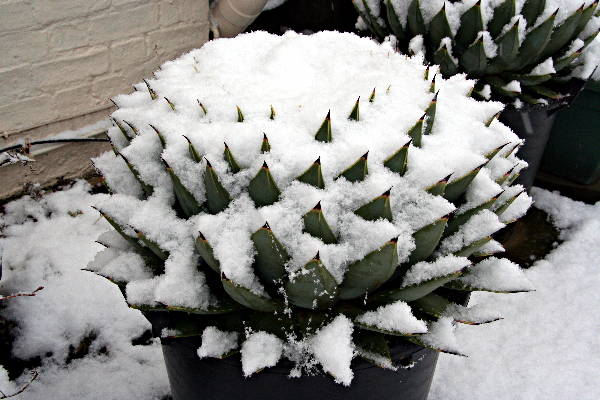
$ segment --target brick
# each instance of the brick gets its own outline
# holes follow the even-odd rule
[[[140,63],[144,62],[149,58],[146,54],[145,40],[142,38],[135,38],[126,41],[112,44],[110,49],[111,59],[111,71],[117,71],[123,69],[127,69]]]
[[[10,84],[4,84],[0,93],[0,104],[7,104],[18,101],[25,98],[39,95],[41,93],[37,87],[36,82],[32,77],[31,65],[27,64],[23,64],[16,67],[0,70],[0,82],[5,82]]]
[[[5,32],[18,30],[28,28],[34,25],[35,22],[32,16],[32,8],[31,4],[22,0],[9,1],[0,2],[0,32]]]
[[[33,0],[33,15],[38,24],[44,26],[51,23],[66,19],[71,20],[77,17],[90,16],[96,14],[102,10],[108,9],[112,0]]]
[[[161,26],[167,26],[174,25],[182,20],[181,8],[180,6],[181,0],[164,0],[159,3],[159,22]]]
[[[50,37],[49,42],[51,51],[55,52],[57,51],[68,50],[85,46],[89,44],[89,38],[88,34],[89,28],[89,23],[85,20],[79,23],[57,24],[50,29]]]
[[[48,49],[48,34],[44,31],[21,31],[2,35],[0,37],[0,68],[9,66],[13,66],[27,62],[31,62],[43,59],[47,55]]]
[[[162,60],[163,62],[173,58],[181,54],[186,51],[199,47],[207,40],[208,34],[208,23],[169,28],[165,28],[151,33],[147,36],[147,46],[152,52],[155,57]]]
[[[90,37],[91,43],[103,43],[116,40],[122,40],[131,37],[137,36],[150,31],[156,28],[158,13],[158,8],[157,4],[153,3],[134,8],[126,9],[108,14],[97,18],[93,18],[90,22]]]
[[[62,120],[95,111],[100,108],[102,108],[102,103],[92,96],[92,83],[88,83],[82,85],[68,88],[60,91],[55,94],[52,103],[55,114]]]
[[[182,17],[183,21],[189,22],[206,23],[207,21],[209,10],[208,1],[186,0],[181,0],[181,9]]]
[[[129,93],[133,91],[132,84],[134,82],[129,80],[126,76],[119,74],[120,75],[103,76],[96,79],[92,85],[92,95],[96,100],[100,104],[107,106],[111,105],[110,99],[118,94]]]
[[[109,63],[109,52],[107,48],[87,49],[83,54],[62,58],[34,66],[33,73],[39,80],[43,88],[54,88],[59,87],[67,83],[84,80],[104,73],[108,71]]]
[[[42,95],[6,105],[0,107],[0,132],[8,132],[24,130],[30,128],[55,120],[58,117],[52,104],[52,97],[48,95]]]

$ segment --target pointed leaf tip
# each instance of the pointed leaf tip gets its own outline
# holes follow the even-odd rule
[[[322,209],[321,205],[321,201],[319,201],[313,208],[313,210],[320,210]]]
[[[318,250],[316,254],[313,258],[313,260],[315,260],[319,261],[320,259],[320,253]]]

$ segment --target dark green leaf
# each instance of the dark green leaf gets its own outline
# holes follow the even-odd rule
[[[248,193],[257,206],[261,207],[271,205],[277,201],[281,192],[277,186],[272,176],[266,163],[265,162],[255,177],[250,182],[248,188]]]
[[[317,132],[315,136],[315,140],[322,142],[328,143],[332,141],[332,133],[331,120],[330,111],[329,111],[323,122]]]
[[[427,114],[424,114],[407,133],[409,137],[411,137],[412,142],[415,147],[421,147],[422,143],[422,139],[424,128],[424,124],[425,118]]]
[[[559,26],[554,29],[547,45],[540,57],[542,60],[555,55],[564,47],[570,43],[574,38],[573,36],[578,28],[584,11],[584,7],[583,5],[570,16]]]
[[[187,140],[188,144],[188,151],[190,156],[195,162],[200,163],[201,159],[202,158],[200,154],[196,149],[190,140],[187,136],[183,135],[183,137]]]
[[[324,189],[325,187],[324,181],[323,179],[320,158],[318,158],[304,173],[297,178],[298,181],[314,186],[320,189]]]
[[[360,96],[359,96],[355,103],[355,104],[348,118],[349,120],[358,121],[360,120]]]
[[[368,167],[367,162],[368,156],[368,152],[363,155],[353,164],[341,173],[338,178],[342,176],[346,178],[349,182],[359,182],[363,181],[366,177],[368,173]]]
[[[448,183],[445,189],[445,194],[443,195],[445,199],[451,202],[454,202],[460,198],[466,191],[471,183],[486,163],[484,163],[476,168],[465,175]]]
[[[426,188],[427,189],[424,190],[433,195],[442,196],[444,196],[445,191],[448,181],[450,178],[452,174],[451,174],[432,185]]]
[[[212,269],[216,272],[220,272],[220,264],[218,260],[214,256],[213,250],[209,243],[200,231],[199,234],[195,241],[195,245],[196,249],[206,264]]]
[[[267,137],[266,134],[263,133],[263,138],[261,146],[261,153],[263,153],[270,152],[271,148]]]
[[[333,244],[337,243],[337,239],[328,224],[322,211],[320,201],[315,207],[303,216],[304,227],[304,231],[315,237],[319,238],[326,244]]]
[[[381,195],[375,198],[368,203],[356,210],[355,213],[365,219],[373,221],[383,218],[391,222],[392,220],[392,216],[390,204],[390,189]]]
[[[444,217],[439,219],[431,224],[424,227],[414,233],[413,237],[415,241],[415,248],[409,258],[408,264],[411,265],[424,260],[431,255],[439,243],[448,221],[448,217]]]
[[[299,307],[311,309],[326,309],[330,307],[336,299],[337,295],[337,283],[333,277],[321,262],[318,255],[310,261],[286,284],[285,289],[288,300],[293,304]]]
[[[467,73],[475,75],[480,75],[484,73],[486,69],[487,65],[487,57],[484,46],[483,37],[478,38],[472,45],[468,47],[461,57],[460,60],[461,65],[463,66]]]
[[[492,20],[488,24],[488,30],[493,38],[498,37],[505,25],[507,25],[516,14],[516,0],[505,0],[502,4],[495,8]]]
[[[425,112],[426,119],[424,128],[423,133],[425,135],[429,135],[432,131],[434,126],[435,120],[438,97],[439,91],[431,101],[428,107]]]
[[[461,16],[460,25],[456,37],[456,49],[458,53],[462,53],[466,49],[476,40],[478,33],[484,30],[483,18],[482,17],[480,0],[470,8]]]
[[[230,171],[235,174],[236,173],[240,171],[241,169],[237,161],[230,150],[226,143],[224,145],[224,151],[223,155],[226,162],[228,163]]]
[[[526,21],[528,26],[532,26],[537,20],[544,10],[546,5],[546,0],[526,0],[521,13],[524,17]]]
[[[458,71],[458,65],[455,60],[450,54],[450,50],[448,49],[447,45],[443,45],[434,53],[433,60],[434,63],[440,65],[440,70],[443,76],[447,77],[455,75]]]
[[[381,368],[389,368],[392,364],[390,349],[386,339],[384,335],[376,332],[364,330],[355,330],[353,336],[353,341],[357,347],[359,356],[369,362]],[[385,360],[385,364],[380,363],[382,359]],[[376,354],[376,357],[371,356]]]
[[[458,231],[460,227],[474,216],[483,210],[490,209],[494,204],[497,200],[497,197],[494,197],[486,202],[480,205],[465,211],[460,214],[454,215],[448,224],[444,232],[444,236],[448,236]]]
[[[413,139],[404,145],[398,150],[384,161],[384,166],[392,171],[397,173],[403,176],[406,172],[407,168],[408,154],[409,147]]]
[[[457,251],[453,253],[455,256],[462,257],[469,257],[483,246],[492,240],[492,238],[488,236],[481,239],[477,240]]]
[[[447,37],[451,38],[453,37],[451,29],[448,21],[444,3],[444,5],[441,9],[435,16],[430,23],[429,28],[429,41],[431,51],[436,51],[440,46],[441,40]]]
[[[538,62],[542,53],[548,44],[551,36],[557,12],[555,12],[542,23],[527,34],[520,48],[516,62],[510,66],[509,70],[521,69]]]
[[[391,0],[385,0],[386,6],[388,24],[392,32],[397,39],[399,43],[403,44],[407,41],[407,37],[401,24],[398,16],[394,8]]]
[[[412,36],[425,35],[426,33],[426,25],[425,25],[420,6],[420,0],[412,0],[408,9],[407,22],[408,29]]]
[[[206,202],[208,210],[211,214],[216,214],[227,208],[231,200],[229,193],[225,189],[220,182],[216,173],[207,159],[206,162],[206,169],[203,177],[206,194]]]
[[[263,282],[273,282],[281,279],[286,275],[285,265],[290,258],[285,248],[274,235],[268,224],[266,224],[250,236],[256,250],[254,266],[256,272]]]
[[[239,285],[228,279],[222,274],[221,279],[224,288],[227,293],[233,300],[246,307],[255,310],[265,312],[272,312],[280,310],[283,305],[280,301],[276,300],[257,294],[246,288]]]
[[[412,302],[429,294],[435,290],[449,282],[455,280],[463,273],[459,271],[445,276],[432,279],[413,285],[389,290],[381,291],[367,299],[369,303],[378,304],[387,304],[398,301]]]
[[[244,120],[244,116],[242,111],[240,107],[238,106],[236,106],[237,114],[237,122],[243,122]]]
[[[362,296],[375,290],[390,279],[394,273],[398,265],[397,246],[397,239],[392,239],[380,248],[368,254],[361,260],[354,263],[349,266],[340,289],[339,296],[342,299],[352,299]]]
[[[188,218],[195,215],[199,214],[202,210],[201,206],[195,198],[189,191],[182,183],[178,176],[174,172],[165,161],[166,169],[170,177],[172,182],[173,188],[177,201],[184,213]]]

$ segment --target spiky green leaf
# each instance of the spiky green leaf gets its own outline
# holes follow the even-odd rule
[[[351,182],[359,182],[363,181],[366,177],[368,173],[368,166],[367,162],[368,158],[368,152],[363,155],[354,163],[340,174],[338,178],[342,176]]]
[[[331,229],[325,218],[319,202],[316,206],[303,216],[304,231],[315,237],[319,238],[326,244],[333,244],[337,243],[337,239]]]
[[[484,30],[484,27],[480,1],[479,1],[470,8],[461,16],[459,28],[456,35],[455,40],[457,46],[457,50],[460,54],[473,43],[477,37],[478,33]]]
[[[383,218],[391,222],[392,220],[392,215],[390,203],[390,189],[381,195],[375,198],[368,203],[356,210],[355,213],[365,219],[373,221]]]
[[[326,143],[332,142],[332,133],[331,118],[330,111],[328,111],[327,115],[324,120],[317,132],[315,136],[315,140]]]
[[[453,37],[451,28],[447,18],[445,4],[440,10],[434,17],[431,21],[429,27],[429,43],[432,50],[438,49],[440,45],[442,39],[447,38],[445,37],[451,38]]]
[[[532,26],[543,12],[545,8],[546,4],[546,0],[526,0],[522,9],[521,13],[524,17],[526,21],[528,26]]]
[[[274,235],[268,224],[266,224],[251,235],[256,252],[254,264],[254,268],[262,282],[274,282],[283,278],[286,274],[285,265],[290,258],[285,248]]]
[[[228,206],[231,201],[231,197],[227,191],[222,185],[216,173],[207,159],[206,161],[206,169],[203,177],[206,194],[206,202],[208,210],[211,214],[216,214],[224,210]]]
[[[359,96],[355,103],[355,104],[351,112],[348,117],[349,120],[358,121],[360,120],[360,96]]]
[[[507,25],[516,14],[516,0],[505,0],[504,2],[494,9],[493,19],[488,23],[488,30],[493,38],[498,37],[505,25]]]
[[[408,264],[411,265],[426,259],[431,255],[439,243],[448,221],[448,217],[442,217],[431,224],[424,227],[415,232],[413,235],[415,242],[415,248],[409,257]]]
[[[384,166],[392,171],[398,173],[401,177],[406,173],[407,167],[408,156],[408,152],[412,139],[398,150],[384,161]]]
[[[408,9],[407,22],[408,29],[413,37],[419,35],[426,35],[426,28],[420,6],[420,0],[413,0],[410,4]]]
[[[339,296],[342,299],[351,299],[359,297],[371,292],[378,288],[392,277],[398,265],[397,244],[397,239],[392,239],[380,248],[368,254],[361,260],[350,265],[344,277],[344,281],[340,287]]]
[[[248,193],[257,206],[261,207],[271,205],[277,201],[281,192],[277,186],[269,170],[268,166],[265,162],[255,177],[250,182],[248,188]]]
[[[236,173],[240,171],[241,169],[238,163],[227,144],[225,142],[224,147],[223,157],[228,164],[230,171],[235,174]]]
[[[454,273],[424,281],[416,284],[395,289],[381,291],[375,294],[368,299],[368,302],[374,304],[387,304],[398,301],[412,302],[427,295],[451,281],[456,279],[463,273],[459,271]]]
[[[330,307],[336,299],[338,290],[336,281],[326,268],[322,264],[317,253],[317,256],[306,264],[301,270],[296,273],[292,280],[288,281],[285,286],[286,296],[291,303],[299,307],[311,309],[326,309]]]
[[[468,173],[463,176],[448,183],[445,189],[444,198],[450,202],[454,202],[460,198],[466,191],[471,183],[477,175],[481,170],[485,164],[482,164]]]
[[[232,281],[222,274],[221,279],[223,287],[229,296],[235,301],[243,306],[257,311],[266,312],[273,312],[282,309],[283,304],[279,301],[253,292],[249,289],[239,285]]]
[[[212,269],[216,272],[220,272],[220,264],[218,260],[214,256],[213,250],[211,246],[207,240],[200,231],[199,234],[195,241],[195,245],[196,249],[206,264]]]
[[[322,171],[321,167],[320,158],[318,158],[304,173],[297,178],[298,181],[314,186],[320,189],[324,189],[325,187],[324,180],[322,175]]]

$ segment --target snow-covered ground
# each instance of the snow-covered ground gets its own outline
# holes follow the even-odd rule
[[[38,377],[18,399],[160,399],[169,393],[169,389],[159,344],[133,346],[131,341],[150,327],[138,311],[128,309],[116,287],[91,273],[81,270],[101,247],[93,241],[109,227],[90,206],[93,198],[86,183],[80,182],[71,189],[50,194],[39,200],[23,198],[7,205],[0,226],[5,225],[0,241],[3,273],[0,289],[2,295],[45,287],[34,297],[21,297],[3,301],[7,307],[2,311],[3,317],[19,320],[20,328],[14,354],[21,358],[44,356]],[[441,355],[429,399],[598,399],[600,395],[600,301],[600,204],[586,205],[537,188],[534,192],[536,206],[549,213],[564,242],[525,273],[537,290],[531,293],[508,295],[483,294],[475,296],[472,301],[501,309],[505,319],[486,326],[458,328],[458,336],[471,356],[467,358]],[[95,337],[88,356],[65,364],[70,345],[76,346],[93,331]],[[0,390],[7,395],[16,391],[31,378],[27,373],[15,382],[8,381],[5,371],[0,367]]]

